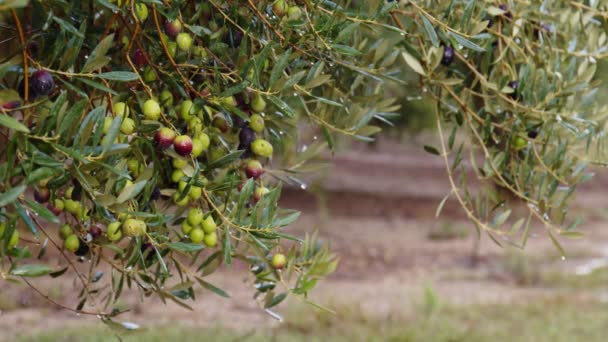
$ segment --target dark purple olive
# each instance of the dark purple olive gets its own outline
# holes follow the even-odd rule
[[[255,133],[251,128],[247,127],[243,127],[240,132],[239,135],[239,139],[240,145],[244,146],[249,147],[254,140],[256,136],[255,137]]]
[[[73,253],[78,256],[83,256],[87,255],[90,249],[88,245],[81,239],[80,240],[79,246],[78,249]]]
[[[151,201],[152,200],[156,200],[159,199],[161,194],[160,187],[155,187],[152,192],[150,196]]]
[[[96,238],[102,235],[103,231],[102,230],[99,226],[95,225],[94,225],[89,228],[89,232],[93,238]]]
[[[509,19],[512,19],[512,14],[508,9],[507,5],[503,4],[502,4],[498,7],[502,10],[506,12],[502,15],[505,17]]]
[[[536,130],[530,130],[527,135],[529,139],[534,139],[538,136],[539,132]]]
[[[442,56],[441,64],[448,66],[454,61],[455,53],[453,48],[449,46],[446,46],[444,50],[443,57]]]
[[[34,191],[34,199],[39,203],[44,203],[48,201],[50,197],[50,191],[46,188],[41,188],[39,189]]]
[[[49,95],[52,91],[54,87],[54,81],[52,75],[46,71],[42,70],[37,70],[30,76],[29,81],[30,90],[34,93],[40,96],[44,96]]]

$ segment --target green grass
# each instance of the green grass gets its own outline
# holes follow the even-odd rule
[[[442,303],[438,306],[438,299],[427,291],[425,296],[427,304],[420,307],[412,314],[390,314],[384,317],[372,317],[356,307],[350,306],[338,308],[339,314],[335,315],[312,311],[295,311],[287,314],[287,322],[278,328],[239,332],[219,327],[205,328],[201,327],[167,326],[144,329],[140,332],[122,336],[124,341],[165,341],[169,340],[190,341],[385,341],[549,341],[604,341],[608,318],[608,305],[595,301],[576,300],[571,297],[557,297],[512,305],[487,305],[455,306]],[[108,328],[97,326],[49,331],[32,336],[20,337],[17,341],[118,341]]]

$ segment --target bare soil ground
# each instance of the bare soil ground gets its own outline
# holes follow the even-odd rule
[[[449,189],[441,160],[416,148],[382,141],[373,151],[365,146],[357,146],[349,152],[338,154],[334,161],[334,167],[322,177],[311,181],[312,187],[325,189],[315,194],[294,188],[284,189],[283,206],[304,210],[303,217],[290,229],[300,234],[317,229],[341,260],[338,270],[314,291],[313,298],[324,305],[337,308],[351,305],[378,316],[409,310],[420,301],[426,287],[431,285],[443,300],[456,304],[529,302],[557,293],[604,300],[606,288],[580,291],[533,281],[522,285],[522,271],[509,263],[513,254],[482,235],[479,251],[474,252],[475,229],[464,218],[458,207],[449,201],[440,219],[434,219],[436,206]],[[158,324],[212,325],[218,322],[239,329],[251,329],[262,326],[273,327],[279,324],[260,309],[252,299],[253,289],[243,276],[242,265],[237,265],[209,277],[210,281],[226,289],[233,298],[228,300],[209,293],[200,293],[192,312],[171,303],[165,305],[155,298],[139,303],[135,293],[123,299],[135,309],[120,318],[145,325]],[[608,177],[598,177],[584,189],[576,204],[578,212],[584,212],[592,219],[581,228],[587,235],[582,239],[561,241],[570,256],[564,262],[542,229],[535,230],[525,252],[533,266],[573,276],[592,260],[608,260],[608,231],[600,219],[606,198],[600,187],[608,183]],[[54,308],[29,289],[4,282],[0,287],[0,322],[1,340],[45,330],[94,323],[97,317],[80,316]],[[75,306],[74,283],[67,279],[59,284],[43,279],[34,282],[63,302]],[[447,229],[458,231],[461,237],[440,239],[429,239],[430,232],[439,232],[438,237]]]

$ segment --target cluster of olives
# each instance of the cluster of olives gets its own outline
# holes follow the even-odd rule
[[[218,238],[216,232],[217,228],[217,225],[209,212],[206,217],[201,208],[193,208],[188,211],[187,217],[183,222],[181,226],[182,232],[187,235],[188,235],[191,242],[197,244],[203,242],[208,247],[216,247]]]

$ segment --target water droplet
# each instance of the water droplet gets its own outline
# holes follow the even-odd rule
[[[301,184],[300,188],[303,190],[306,190],[307,189],[307,185],[305,184]]]
[[[564,261],[566,260],[566,256],[561,256],[561,260]]]
[[[314,135],[313,140],[318,140],[318,138],[319,137],[315,136]]]

